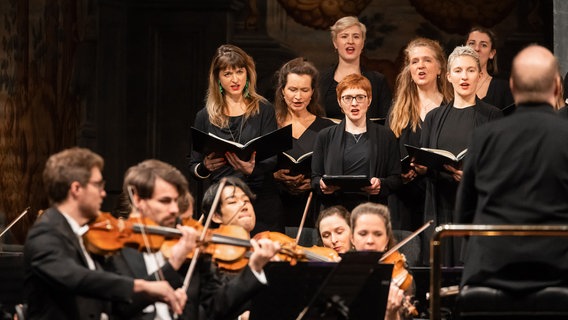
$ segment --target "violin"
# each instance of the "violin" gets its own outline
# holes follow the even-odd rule
[[[393,263],[393,268],[392,279],[391,283],[406,292],[410,289],[413,282],[413,277],[407,269],[408,265],[407,264],[406,257],[397,250],[400,248],[427,228],[431,224],[433,223],[433,219],[427,222],[417,230],[386,252],[383,255],[379,261],[379,263]],[[403,311],[406,316],[412,315],[417,317],[418,312],[415,306],[405,297],[403,300]]]
[[[408,272],[407,268],[407,264],[406,257],[398,251],[394,251],[386,257],[380,262],[384,263],[393,264],[392,283],[402,290],[407,291],[413,283],[413,276]]]
[[[118,219],[107,212],[100,212],[96,219],[89,224],[89,231],[83,236],[87,250],[92,253],[103,256],[112,254],[119,250],[125,246],[136,248],[140,251],[148,246],[150,250],[157,251],[165,239],[163,235],[148,235],[148,241],[144,241],[142,234],[134,232],[133,224],[139,221],[133,218],[123,219]],[[156,223],[146,218],[139,218],[146,224],[156,226]]]
[[[294,251],[301,253],[295,256],[298,257],[304,257],[299,261],[309,261],[332,262],[336,262],[340,260],[340,258],[337,252],[331,248],[313,246],[308,248],[296,244],[296,240],[284,234],[277,232],[265,231],[259,233],[254,236],[254,239],[261,239],[266,238],[280,243],[282,247],[290,248],[294,248]],[[278,254],[279,258],[284,261],[289,261],[289,257]],[[295,263],[297,261],[290,261],[291,263]]]
[[[101,255],[111,254],[126,246],[132,247],[141,251],[147,249],[153,252],[160,251],[167,259],[181,234],[178,229],[160,226],[146,218],[140,218],[117,219],[109,213],[100,213],[96,220],[89,225],[89,231],[84,235],[86,249],[93,253]],[[203,241],[198,242],[199,247],[203,249],[205,253],[210,254],[219,267],[226,270],[235,271],[243,269],[248,263],[248,252],[251,247],[249,234],[244,228],[234,225],[223,225],[218,228],[207,230],[207,235]],[[283,244],[279,254],[284,261],[294,261],[304,258],[304,253],[289,245]],[[189,219],[182,221],[183,225],[192,227],[199,231],[203,230],[203,226],[197,220]],[[188,260],[193,258],[193,251],[187,255]],[[143,240],[146,236],[147,241]]]

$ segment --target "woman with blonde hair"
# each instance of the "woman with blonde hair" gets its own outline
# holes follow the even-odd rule
[[[502,113],[499,109],[480,100],[476,95],[477,84],[480,79],[481,66],[478,54],[470,46],[457,46],[448,57],[446,77],[453,87],[454,99],[450,102],[428,113],[425,119],[421,135],[421,147],[443,149],[457,155],[468,147],[470,136],[474,128],[495,119],[502,117]],[[426,187],[425,214],[424,221],[433,220],[435,225],[453,222],[453,218],[457,189],[463,173],[461,167],[454,167],[446,164],[443,170],[437,170],[422,166],[414,165],[416,172],[420,174],[427,174]],[[446,243],[453,250],[443,250],[446,255],[444,265],[454,266],[459,264],[460,247],[456,240],[453,246],[450,238]],[[424,232],[425,239],[422,243],[423,262],[428,265],[429,257],[429,245],[432,232],[431,228]]]
[[[325,108],[326,117],[338,119],[344,118],[340,106],[336,98],[336,87],[346,76],[354,73],[365,76],[371,82],[373,98],[367,116],[370,118],[385,118],[391,104],[392,94],[384,75],[378,72],[365,69],[361,64],[361,56],[364,46],[366,34],[366,27],[354,16],[347,16],[337,20],[335,24],[330,28],[332,40],[335,50],[338,55],[338,63],[322,72],[319,90],[320,90],[320,102]]]
[[[401,156],[403,158],[408,155],[405,144],[416,146],[420,145],[420,138],[423,122],[428,112],[451,100],[453,92],[446,76],[446,59],[444,51],[438,41],[425,38],[416,38],[408,43],[404,51],[404,62],[401,71],[397,77],[394,103],[388,117],[388,124],[398,140]],[[389,206],[393,220],[393,228],[412,231],[418,228],[423,222],[425,185],[423,179],[415,173],[413,167],[403,168],[401,175],[404,185],[394,194],[389,199]]]
[[[277,125],[273,106],[256,92],[256,84],[257,76],[254,61],[248,54],[238,47],[225,44],[218,48],[210,66],[206,106],[197,113],[194,124],[195,128],[238,143],[244,144],[252,139],[269,133],[277,129]],[[276,156],[256,162],[254,152],[249,160],[239,159],[236,154],[229,152],[225,154],[202,154],[192,149],[190,160],[190,170],[195,178],[213,183],[226,176],[235,176],[244,180],[254,193],[258,195],[257,200],[253,203],[257,217],[257,222],[252,234],[265,230],[278,231],[284,231],[282,205],[273,180],[272,173],[276,164]]]

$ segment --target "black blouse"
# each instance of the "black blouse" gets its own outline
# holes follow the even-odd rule
[[[514,103],[511,91],[510,92],[509,82],[506,80],[494,77],[490,81],[486,96],[481,100],[500,109],[502,109]]]
[[[386,118],[387,114],[392,102],[392,94],[384,75],[378,72],[362,68],[361,71],[363,76],[364,76],[370,80],[372,88],[372,100],[366,115],[368,119],[373,118]],[[320,104],[324,106],[326,117],[330,118],[343,119],[344,115],[342,112],[337,100],[336,88],[338,84],[334,79],[335,70],[337,69],[337,64],[321,73],[319,89],[320,95]]]

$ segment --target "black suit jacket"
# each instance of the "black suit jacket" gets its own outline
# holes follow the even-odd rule
[[[551,105],[520,105],[515,113],[510,116],[475,129],[468,157],[465,161],[463,177],[458,193],[455,222],[481,224],[568,224],[568,128],[566,121],[555,115]],[[564,238],[538,238],[534,237],[518,238],[471,237],[468,242],[462,281],[462,285],[482,285],[513,290],[532,290],[554,285],[567,285],[568,259],[568,241]]]
[[[188,289],[188,298],[182,319],[190,320],[205,319],[226,319],[235,318],[244,311],[245,303],[265,287],[256,278],[248,266],[237,276],[226,284],[221,280],[217,271],[211,261],[210,256],[204,255],[199,259]],[[108,269],[112,269],[117,273],[147,280],[155,280],[155,274],[148,274],[144,261],[143,254],[132,248],[123,248],[120,253],[112,257],[106,265]],[[114,315],[121,319],[154,319],[155,312],[143,314],[142,310],[151,302],[141,297],[135,297],[132,304],[123,304],[116,306]],[[174,289],[182,286],[188,266],[188,264],[180,268],[179,272],[175,271],[168,262],[161,269],[164,278]]]
[[[143,254],[132,248],[124,247],[118,253],[110,257],[104,264],[104,268],[115,273],[126,276],[151,281],[157,280],[155,274],[148,274],[143,255]],[[123,319],[143,319],[152,320],[155,316],[155,312],[143,313],[142,310],[148,305],[154,302],[144,295],[135,295],[130,303],[114,304],[113,316]],[[168,262],[161,269],[161,273],[173,288],[177,288],[182,286],[183,280],[177,272],[173,269]],[[193,303],[190,308],[193,308]],[[186,306],[189,308],[189,304]]]
[[[56,319],[61,320],[94,319],[99,320],[101,312],[109,313],[109,301],[128,301],[132,298],[133,286],[132,278],[122,276],[97,270],[90,270],[83,254],[78,240],[64,216],[56,208],[50,208],[41,215],[29,231],[24,248],[25,286],[25,297],[28,304],[28,319]]]

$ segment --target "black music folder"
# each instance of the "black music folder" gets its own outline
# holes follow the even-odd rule
[[[385,312],[392,273],[393,264],[378,264],[382,252],[351,252],[343,255],[340,263],[322,262],[300,262],[294,266],[284,262],[270,263],[265,268],[269,285],[251,301],[250,320],[269,319],[273,320],[328,319],[349,319],[353,320],[374,319],[383,319]]]
[[[342,189],[339,191],[350,192],[354,192],[361,191],[361,188],[371,185],[370,178],[364,175],[328,175],[324,174],[322,177],[323,182],[328,186],[338,186]]]
[[[212,153],[222,156],[227,152],[234,152],[242,161],[249,161],[252,154],[256,150],[256,161],[261,161],[293,147],[292,129],[291,124],[256,138],[252,139],[243,145],[237,142],[221,138],[211,133],[204,132],[194,127],[190,128],[191,132],[192,146],[193,149],[205,155]]]
[[[288,169],[289,171],[288,176],[295,176],[301,174],[307,177],[311,177],[311,166],[313,151],[301,155],[297,159],[285,152],[278,153],[277,169]]]
[[[429,168],[434,169],[441,171],[447,171],[444,167],[445,164],[450,165],[456,168],[461,168],[462,166],[463,160],[467,153],[467,149],[462,150],[457,156],[446,150],[430,148],[418,147],[406,144],[405,146],[411,158],[414,158],[414,162],[418,164],[423,165]]]

